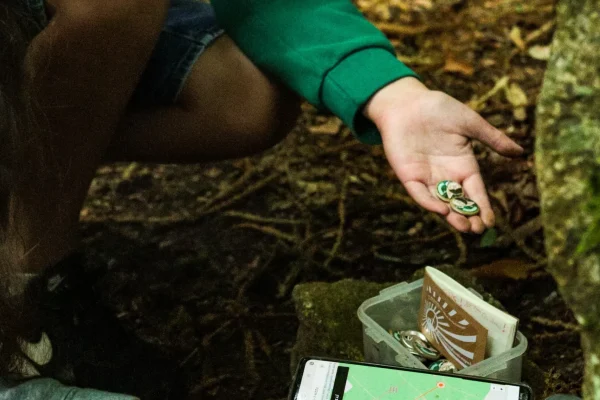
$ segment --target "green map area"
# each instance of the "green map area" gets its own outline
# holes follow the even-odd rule
[[[492,388],[490,383],[465,380],[458,378],[379,368],[372,368],[358,365],[346,364],[341,363],[340,366],[349,367],[349,372],[343,400],[409,400],[484,400]]]

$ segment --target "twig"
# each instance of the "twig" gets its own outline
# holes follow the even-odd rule
[[[533,42],[539,38],[543,35],[551,31],[554,27],[556,22],[553,20],[547,22],[538,29],[530,33],[525,37],[524,41],[527,45]]]
[[[580,332],[576,332],[568,330],[562,330],[564,331],[550,332],[546,332],[535,334],[533,336],[533,340],[536,342],[549,339],[553,340],[556,340],[562,337],[567,337],[580,334],[578,333]]]
[[[218,328],[210,334],[207,335],[203,338],[202,343],[204,347],[208,347],[210,344],[213,338],[220,334],[221,332],[225,331],[228,327],[232,325],[234,321],[230,319],[230,321],[225,322],[222,326]]]
[[[88,215],[85,215],[80,218],[80,222],[89,223],[118,222],[119,223],[141,223],[164,224],[168,224],[193,221],[203,216],[217,212],[233,204],[259,190],[274,180],[278,177],[278,173],[274,173],[250,186],[242,192],[233,196],[228,200],[216,205],[214,199],[209,203],[211,208],[205,207],[198,211],[194,212],[188,212],[184,215],[172,215],[157,217],[149,217],[141,215],[137,216],[133,216],[129,215],[125,216],[105,216],[101,217]],[[231,187],[238,186],[245,182],[248,178],[243,177]],[[214,198],[222,198],[225,194],[221,194]],[[231,194],[234,190],[228,190],[226,194]]]
[[[538,262],[546,262],[546,257],[537,253],[526,245],[524,239],[516,236],[514,232],[508,223],[501,217],[497,219],[497,223],[504,232],[512,239],[522,252],[534,260]],[[502,214],[497,213],[498,216]]]
[[[403,263],[406,261],[402,259],[401,258],[389,255],[379,253],[376,249],[373,253],[374,257],[381,260],[389,262],[398,263]]]
[[[297,318],[297,315],[293,313],[262,313],[264,314],[259,314],[253,315],[254,318],[261,319],[271,319],[292,318]]]
[[[445,30],[451,29],[455,27],[455,24],[435,25],[428,25],[412,26],[402,25],[394,23],[379,22],[375,24],[379,30],[383,32],[388,35],[417,35],[432,31]]]
[[[222,214],[231,217],[236,217],[244,219],[255,222],[267,223],[289,225],[302,225],[308,223],[305,221],[292,220],[286,219],[270,218],[248,213],[236,211],[228,211]]]
[[[392,200],[397,200],[402,202],[408,205],[416,206],[418,204],[409,196],[397,193],[388,192],[384,194],[386,198]]]
[[[326,148],[320,151],[316,152],[317,155],[336,154],[342,152],[340,151],[347,150],[353,148],[358,147],[362,148],[364,146],[360,142],[353,140],[353,141],[339,145]]]
[[[424,33],[430,28],[426,25],[416,26],[410,26],[402,25],[391,23],[380,22],[375,24],[377,28],[387,35],[415,35]]]
[[[246,276],[243,283],[240,286],[236,299],[237,303],[244,303],[244,298],[246,295],[247,291],[269,268],[276,254],[276,246],[275,246],[269,257],[265,262],[261,263],[260,260],[260,255],[251,263],[254,264],[254,268],[248,268]]]
[[[287,296],[288,292],[289,292],[293,285],[297,280],[303,268],[303,264],[299,261],[292,262],[292,264],[282,283],[279,284],[278,287],[277,299],[281,299]]]
[[[345,204],[347,195],[347,191],[349,182],[349,177],[347,174],[342,184],[342,188],[340,194],[340,198],[338,204],[338,208],[339,224],[336,237],[336,240],[331,250],[329,255],[324,264],[325,267],[328,267],[333,259],[334,259],[341,245],[343,238],[344,230],[346,222],[346,211]]]
[[[253,382],[257,382],[260,378],[260,377],[256,369],[256,363],[254,351],[255,344],[254,341],[254,336],[252,331],[247,328],[244,332],[244,337],[245,353],[247,368],[250,376]]]
[[[491,98],[507,86],[510,78],[507,75],[498,80],[492,89],[482,96],[478,98],[477,97],[473,99],[468,102],[469,107],[476,111],[480,111],[481,107]]]
[[[201,383],[195,387],[194,388],[190,393],[191,394],[196,394],[201,391],[209,389],[219,384],[225,380],[232,377],[230,376],[232,375],[226,374],[215,378],[209,378],[203,379]]]
[[[511,235],[504,236],[500,238],[496,241],[496,246],[506,246],[513,242],[517,238],[524,241],[524,238],[529,237],[541,229],[542,229],[542,224],[540,215],[523,224],[513,230]]]
[[[231,205],[253,193],[259,190],[274,180],[280,175],[276,172],[257,182],[250,186],[245,190],[237,195],[233,196],[228,200],[221,203],[210,208],[205,208],[200,211],[200,215],[204,215],[214,213],[219,211]]]
[[[316,239],[324,236],[330,234],[337,232],[337,229],[333,228],[326,228],[311,235],[305,238],[299,245],[301,249],[306,247],[308,244]]]
[[[214,197],[210,199],[208,203],[204,205],[204,209],[208,209],[220,200],[228,196],[239,188],[244,186],[249,179],[253,176],[253,174],[256,170],[250,167],[250,162],[247,158],[245,161],[245,171],[239,179],[229,186],[223,191],[219,193]]]
[[[555,328],[560,328],[569,331],[573,331],[577,332],[581,330],[580,326],[576,324],[566,322],[557,320],[553,320],[546,318],[542,317],[532,316],[531,321],[548,327]]]
[[[275,228],[268,226],[263,226],[255,224],[249,223],[240,224],[235,226],[237,228],[247,228],[256,230],[261,232],[278,238],[292,243],[298,243],[299,239],[295,236],[284,233]]]
[[[265,337],[259,331],[255,331],[254,334],[258,340],[258,343],[259,347],[267,357],[271,358],[272,352],[272,350]]]
[[[428,243],[436,241],[451,235],[452,234],[449,230],[445,232],[442,232],[432,236],[421,238],[423,237],[402,240],[389,243],[376,247],[379,249],[390,246],[394,246],[411,244],[418,243]]]
[[[199,349],[200,348],[196,347],[179,365],[180,368],[184,366],[194,357],[195,357],[197,353],[198,355]]]
[[[555,21],[549,21],[543,25],[538,29],[528,34],[523,40],[526,45],[530,44],[541,37],[543,35],[549,32],[553,29],[555,25]],[[516,48],[511,51],[510,57],[509,55],[508,61],[512,60],[513,57],[527,49],[528,48],[522,49]]]
[[[376,258],[391,262],[400,263],[404,262],[401,258],[381,253],[380,250],[387,247],[405,245],[417,243],[427,243],[436,241],[444,238],[453,234],[449,231],[445,231],[430,237],[409,239],[398,241],[388,243],[377,246],[373,246],[369,252],[361,254],[362,257],[366,254],[372,254]]]

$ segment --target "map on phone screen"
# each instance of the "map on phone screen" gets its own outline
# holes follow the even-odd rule
[[[340,363],[320,360],[309,360],[305,367],[296,400],[476,400],[520,400],[520,386],[507,385],[463,379],[458,376],[453,377],[408,371],[397,370],[364,365]]]

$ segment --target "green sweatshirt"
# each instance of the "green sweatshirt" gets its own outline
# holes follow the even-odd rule
[[[219,22],[247,56],[258,66],[274,75],[319,109],[328,110],[342,119],[363,143],[376,144],[381,143],[380,135],[374,124],[362,115],[362,108],[379,89],[400,78],[408,76],[419,77],[397,59],[393,47],[386,37],[361,14],[349,0],[212,0]]]

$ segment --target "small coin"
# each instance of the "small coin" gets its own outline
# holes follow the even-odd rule
[[[462,187],[459,183],[449,180],[445,180],[438,183],[436,187],[436,194],[439,199],[445,202],[449,202],[450,200],[454,198],[463,196],[463,191]]]
[[[473,201],[467,198],[463,197],[458,197],[450,200],[450,207],[455,211],[460,214],[469,216],[478,214],[480,210],[478,205]]]
[[[414,349],[411,343],[413,336],[402,335],[405,332],[388,330],[388,331],[394,338],[396,340],[402,344],[404,348],[405,348],[419,361],[423,363],[427,361],[427,359],[421,355],[418,351]],[[415,331],[413,332],[420,333]]]
[[[428,346],[429,344],[425,335],[418,331],[409,330],[407,331],[401,331],[400,333],[401,339],[401,343],[406,347],[410,349],[414,349],[414,343],[415,339],[419,339]]]
[[[433,371],[448,372],[454,372],[457,370],[454,364],[448,360],[446,359],[441,359],[437,361],[435,361],[429,365],[429,369]]]
[[[424,343],[419,339],[414,339],[414,349],[423,357],[429,360],[434,361],[440,359],[441,353],[436,349],[428,344]]]
[[[401,332],[396,330],[392,331],[393,330],[388,330],[388,331],[394,338],[396,340],[401,343],[402,343],[402,337]]]

